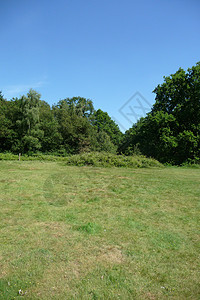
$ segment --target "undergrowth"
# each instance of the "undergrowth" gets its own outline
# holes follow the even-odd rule
[[[162,167],[162,164],[154,159],[150,158],[140,155],[126,156],[122,155],[118,155],[107,153],[92,152],[88,153],[84,153],[65,157],[49,155],[41,154],[35,154],[31,156],[25,155],[20,156],[20,160],[25,161],[32,161],[36,160],[45,161],[62,161],[66,163],[66,165],[81,166],[90,165],[88,166],[103,167],[128,167],[135,168],[158,167]],[[0,160],[19,160],[19,158],[19,156],[11,153],[0,153]]]

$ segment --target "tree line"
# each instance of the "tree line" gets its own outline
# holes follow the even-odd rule
[[[10,151],[14,153],[26,153],[31,154],[37,151],[45,153],[53,153],[59,155],[76,154],[81,152],[96,151],[103,151],[116,153],[122,138],[122,134],[117,124],[111,119],[107,113],[99,109],[95,112],[92,100],[81,97],[68,98],[61,100],[55,105],[51,106],[46,102],[41,99],[41,95],[36,91],[31,89],[27,94],[19,98],[14,98],[8,102],[0,92],[0,152]]]
[[[48,153],[52,153],[56,155],[66,155],[92,151],[116,153],[125,155],[142,154],[156,159],[163,163],[181,164],[187,161],[192,162],[200,162],[200,61],[196,65],[186,71],[181,68],[174,74],[164,78],[164,82],[156,87],[153,92],[156,94],[155,103],[146,117],[142,118],[123,134],[116,123],[110,117],[107,112],[103,112],[101,109],[95,110],[91,100],[81,97],[66,98],[51,107],[47,102],[41,100],[41,95],[36,91],[31,89],[27,94],[19,98],[14,98],[10,100],[6,100],[0,91],[0,152],[24,153],[31,154],[37,152]]]

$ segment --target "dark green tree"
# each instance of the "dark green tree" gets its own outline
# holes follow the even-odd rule
[[[68,98],[59,101],[57,106],[61,108],[62,108],[62,106],[66,105],[68,106],[68,110],[71,115],[75,114],[78,116],[83,117],[87,117],[89,120],[92,115],[94,111],[94,108],[92,100],[88,99],[78,96],[79,97]]]
[[[17,143],[18,143],[17,134],[15,128],[15,118],[17,115],[17,108],[14,101],[7,101],[3,96],[1,91],[0,94],[0,151],[11,151],[13,146]]]
[[[59,151],[62,147],[62,143],[63,141],[61,133],[59,131],[59,125],[55,117],[54,116],[53,111],[48,103],[44,101],[40,101],[39,110],[40,130],[42,130],[44,134],[42,139],[41,142],[41,151],[44,152],[55,152]]]
[[[157,86],[153,92],[156,94],[156,101],[150,113],[143,119],[133,126],[130,130],[126,132],[121,148],[124,153],[133,151],[134,146],[137,145],[143,154],[154,157],[162,162],[168,162],[176,164],[181,164],[186,161],[200,161],[200,63],[198,63],[186,72],[180,68],[176,73],[164,78],[163,84]]]
[[[79,101],[78,104],[72,100],[72,102],[66,99],[58,102],[58,105],[54,106],[53,109],[54,115],[58,123],[59,131],[61,134],[63,141],[63,146],[65,150],[69,153],[78,153],[86,151],[90,151],[92,145],[93,128],[90,122],[89,117],[90,113],[88,109],[84,110],[76,107],[76,104],[79,105]]]
[[[43,130],[40,129],[39,110],[40,104],[40,99],[41,95],[35,91],[31,89],[27,94],[27,96],[23,96],[19,99],[18,103],[19,107],[19,117],[17,121],[16,120],[16,125],[18,130],[19,142],[20,140],[19,149],[17,149],[21,152],[28,152],[32,151],[33,152],[41,149],[42,146],[41,143],[44,134]]]
[[[123,135],[118,126],[111,118],[108,114],[107,112],[104,112],[100,109],[98,109],[98,110],[94,112],[93,123],[98,133],[99,132],[104,131],[110,138],[111,141],[114,145],[119,146],[120,143]]]

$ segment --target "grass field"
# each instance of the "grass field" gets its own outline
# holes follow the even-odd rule
[[[0,299],[147,299],[199,299],[200,295],[199,282],[199,227],[200,169],[182,168],[173,167],[141,169],[81,167],[66,166],[63,162],[41,162],[35,161],[19,162],[0,161]]]

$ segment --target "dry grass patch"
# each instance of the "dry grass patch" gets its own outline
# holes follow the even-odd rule
[[[105,246],[100,249],[100,253],[97,257],[97,260],[105,265],[106,264],[121,264],[123,262],[124,258],[122,254],[122,251],[116,246]]]

